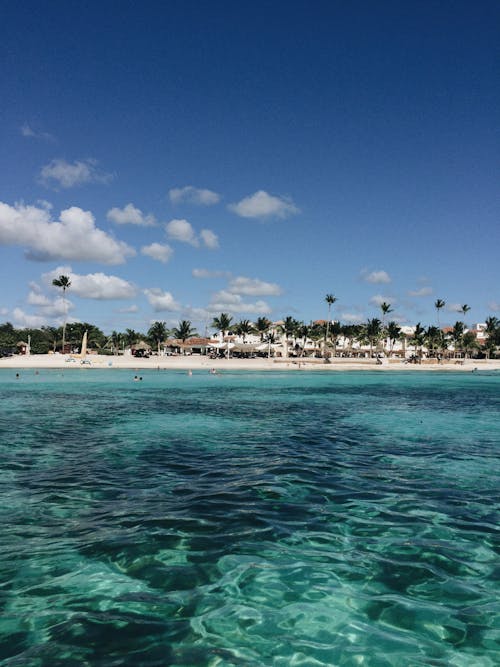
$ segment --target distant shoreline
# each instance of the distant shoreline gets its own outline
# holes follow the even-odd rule
[[[91,369],[166,370],[207,370],[214,369],[219,372],[229,370],[281,371],[285,370],[296,371],[300,370],[313,371],[350,371],[355,370],[378,371],[455,371],[459,372],[477,370],[500,370],[500,360],[480,360],[470,359],[438,363],[433,361],[420,364],[406,363],[396,360],[387,360],[379,365],[375,359],[362,359],[336,358],[326,365],[321,359],[268,359],[264,358],[248,359],[211,359],[205,356],[194,355],[188,356],[155,356],[148,358],[138,358],[127,356],[87,355],[85,364],[77,357],[70,357],[66,355],[52,354],[48,355],[13,356],[0,359],[0,368],[21,370],[40,369],[70,369],[74,368]],[[74,361],[66,361],[69,357]]]

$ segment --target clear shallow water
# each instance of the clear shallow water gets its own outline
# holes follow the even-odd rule
[[[491,666],[500,664],[499,505],[500,377],[494,374],[352,373],[231,373],[219,375],[143,371],[143,382],[132,382],[134,371],[76,369],[36,373],[0,370],[0,663],[1,667],[116,666],[364,666]]]

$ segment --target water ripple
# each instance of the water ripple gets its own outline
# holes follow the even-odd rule
[[[1,539],[0,546],[0,663],[1,667],[142,666],[310,665],[384,667],[443,665],[490,667],[500,663],[498,585],[499,378],[398,374],[382,378],[377,374],[233,374],[217,378],[146,372],[139,388],[125,372],[83,373],[67,371],[14,382],[0,373]]]

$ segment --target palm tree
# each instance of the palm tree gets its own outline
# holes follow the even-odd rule
[[[259,317],[256,321],[254,327],[256,332],[259,334],[261,342],[264,340],[264,336],[269,330],[272,324],[270,320],[264,317]]]
[[[43,325],[41,329],[44,335],[49,341],[53,348],[53,352],[55,353],[58,339],[60,334],[60,329],[55,327],[45,326]]]
[[[417,356],[420,358],[422,355],[422,347],[425,341],[425,329],[422,327],[420,321],[415,325],[415,329],[412,336],[411,341],[416,347]]]
[[[461,305],[460,312],[464,313],[463,314],[465,318],[466,313],[471,310],[471,307],[467,304]]]
[[[119,350],[120,343],[124,342],[124,334],[119,333],[114,329],[111,334],[108,338],[107,344],[110,344],[113,354],[116,354],[116,350]]]
[[[437,317],[437,322],[439,328],[440,326],[440,310],[446,305],[445,301],[441,299],[437,299],[434,305],[436,309]]]
[[[324,340],[325,330],[325,326],[321,324],[317,323],[311,326],[308,335],[309,339],[313,341],[315,350],[314,352],[314,356],[320,356],[320,354],[316,354],[316,347],[319,342]]]
[[[290,316],[288,316],[283,320],[283,324],[279,326],[280,331],[284,334],[285,357],[288,357],[288,344],[289,338],[293,336],[297,328],[298,324],[297,320]]]
[[[449,336],[452,341],[454,345],[454,355],[456,358],[457,351],[461,350],[463,337],[465,330],[465,326],[463,322],[457,321],[453,327],[453,329],[449,332]]]
[[[128,327],[123,335],[123,339],[126,345],[130,347],[131,346],[138,342],[141,338],[141,334],[132,329],[129,328]]]
[[[222,343],[226,333],[229,329],[231,325],[232,318],[229,314],[225,313],[221,313],[219,317],[214,318],[210,327],[220,332],[222,336]],[[226,352],[226,356],[229,357],[229,340],[228,345]]]
[[[326,329],[326,333],[325,340],[328,338],[329,330],[329,326],[331,319],[331,308],[333,305],[338,299],[334,296],[332,294],[328,294],[325,296],[325,300],[328,306],[328,313]]]
[[[473,331],[468,331],[463,334],[462,340],[462,347],[464,354],[465,359],[468,352],[471,357],[474,350],[478,350],[479,346],[475,335]]]
[[[425,333],[425,343],[430,353],[438,352],[442,351],[444,344],[444,338],[443,333],[439,327],[433,326],[429,326]]]
[[[337,346],[338,340],[341,335],[343,330],[340,322],[333,322],[330,331],[330,336],[333,346],[333,357],[337,356],[336,355]]]
[[[158,357],[160,354],[160,346],[167,336],[168,332],[165,321],[155,321],[151,326],[148,331],[148,336],[151,340],[157,344],[157,349]]]
[[[235,330],[238,335],[242,336],[243,342],[244,344],[247,335],[253,332],[254,328],[251,322],[247,319],[242,320],[236,325]]]
[[[364,334],[370,345],[370,358],[373,354],[373,346],[377,344],[382,334],[382,325],[381,321],[377,318],[373,318],[368,320],[364,328]]]
[[[392,355],[395,342],[401,338],[402,331],[399,325],[394,321],[390,321],[387,326],[386,331],[387,336],[389,340],[390,346],[390,355]]]
[[[382,327],[385,327],[385,316],[390,313],[394,311],[391,307],[391,304],[385,303],[387,302],[383,302],[380,304],[380,308],[382,312]]]
[[[218,318],[214,318],[210,327],[221,332],[223,339],[230,326],[233,318],[226,313],[221,313]]]
[[[347,339],[347,345],[348,355],[351,356],[353,343],[355,339],[359,337],[362,326],[353,324],[347,324],[342,326],[342,334],[344,338],[344,347]]]
[[[486,325],[485,332],[487,336],[486,343],[487,357],[490,358],[492,352],[494,353],[496,349],[500,344],[500,320],[493,316],[489,316],[491,317],[486,318],[485,323]]]
[[[181,340],[184,345],[187,339],[193,336],[197,333],[195,329],[193,329],[191,321],[185,320],[179,322],[178,326],[172,330],[172,335],[176,338]]]
[[[268,358],[272,357],[271,356],[271,345],[275,344],[276,340],[276,335],[275,333],[268,330],[262,340],[268,344]]]
[[[66,300],[65,295],[66,290],[71,286],[71,282],[69,277],[65,275],[61,275],[57,278],[53,279],[52,285],[56,287],[62,288],[63,292],[64,315],[64,319],[62,339],[62,350],[64,354],[65,348],[66,324],[67,320],[67,304]]]
[[[303,357],[305,350],[305,348],[309,334],[310,326],[303,323],[300,323],[297,327],[296,332],[298,337],[302,339],[302,346],[300,356]]]

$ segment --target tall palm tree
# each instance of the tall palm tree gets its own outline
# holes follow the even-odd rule
[[[172,331],[172,335],[176,338],[181,340],[184,345],[187,339],[195,335],[196,335],[197,331],[192,327],[192,322],[187,320],[183,320],[179,322],[178,327],[175,327]]]
[[[148,337],[157,345],[157,349],[158,357],[160,354],[160,346],[167,336],[168,332],[165,321],[155,321],[151,326],[148,331]]]
[[[441,299],[437,299],[434,305],[436,309],[437,317],[437,324],[439,328],[440,326],[440,310],[446,305],[445,301]]]
[[[382,313],[382,327],[385,327],[385,319],[386,315],[394,311],[391,307],[391,304],[385,303],[387,302],[383,302],[380,304],[380,308]]]
[[[465,318],[466,313],[471,310],[471,307],[467,304],[461,305],[460,312],[464,313],[463,314]]]
[[[69,277],[65,275],[61,275],[57,278],[53,279],[52,285],[56,287],[62,288],[63,292],[64,315],[64,319],[62,341],[62,348],[63,354],[65,347],[66,328],[67,320],[67,302],[65,297],[65,293],[67,289],[71,286],[71,282]]]
[[[331,308],[336,301],[338,300],[335,296],[331,294],[327,294],[325,297],[325,300],[328,306],[328,312],[326,330],[326,337],[324,338],[328,339],[329,331],[329,326],[331,319]]]

